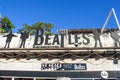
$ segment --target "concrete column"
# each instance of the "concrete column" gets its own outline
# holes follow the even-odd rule
[[[34,80],[36,80],[35,76],[33,79]]]
[[[57,79],[55,80],[72,80],[68,77],[57,77]]]
[[[12,77],[12,80],[14,80],[14,77]]]

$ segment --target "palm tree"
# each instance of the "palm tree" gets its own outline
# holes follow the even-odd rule
[[[3,33],[10,32],[12,28],[15,28],[14,24],[12,23],[8,17],[3,17],[2,20],[2,27],[0,29],[0,33]]]
[[[47,24],[43,22],[38,22],[34,24],[30,26],[31,25],[25,24],[24,23],[24,27],[19,30],[24,31],[29,31],[30,33],[30,35],[35,35],[36,33],[37,28],[38,29],[42,29],[44,32],[44,34],[54,34],[52,31],[52,27],[53,29],[54,25],[50,23]]]
[[[48,23],[47,25],[46,23],[45,32],[44,34],[51,34],[51,35],[55,33],[52,32],[52,28],[54,28],[54,25],[50,23]]]

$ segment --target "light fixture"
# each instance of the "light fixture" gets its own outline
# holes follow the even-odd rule
[[[114,58],[116,59],[113,59],[113,63],[116,64],[118,64],[118,59]]]

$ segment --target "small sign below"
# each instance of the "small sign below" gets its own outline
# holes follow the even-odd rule
[[[41,70],[87,70],[86,64],[84,63],[42,63],[41,66]]]

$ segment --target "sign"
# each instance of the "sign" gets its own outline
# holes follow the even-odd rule
[[[41,70],[87,70],[86,64],[84,63],[42,63],[41,66]]]
[[[56,45],[60,47],[65,47],[66,44],[67,44],[68,45],[74,45],[74,47],[78,47],[79,44],[79,46],[81,45],[85,45],[85,47],[91,47],[87,45],[92,44],[91,48],[92,47],[103,47],[102,41],[101,38],[102,35],[103,37],[103,34],[101,34],[100,30],[96,29],[92,30],[93,37],[91,38],[93,39],[91,39],[89,34],[85,33],[79,34],[67,34],[67,35],[63,33],[61,34],[55,34],[54,36],[48,35],[43,36],[43,30],[38,29],[35,37],[34,47],[36,47],[36,44],[38,48],[40,45],[40,49],[42,44],[43,46],[45,45],[53,47],[52,46],[52,45]],[[111,34],[111,36],[109,38],[111,37],[111,40],[115,40],[113,42],[113,44],[114,46],[112,47],[116,47],[120,46],[120,40],[119,42],[120,36],[120,34],[116,31],[118,30],[111,30],[110,32],[109,30],[109,34]],[[105,35],[103,38],[104,39],[106,39]],[[106,37],[108,34],[108,33],[107,34],[106,32]],[[107,40],[109,41],[110,41],[110,39]],[[108,42],[105,43],[109,44]],[[94,41],[94,42],[91,41],[95,40]],[[105,40],[103,40],[103,41],[107,41]],[[65,41],[66,43],[65,45]],[[40,33],[42,34],[39,34]]]
[[[19,33],[21,34],[13,34],[12,32],[5,34],[1,34],[0,37],[0,48],[58,48],[63,47],[61,48],[68,47],[77,47],[81,48],[88,47],[86,48],[93,47],[91,48],[98,47],[120,47],[120,32],[115,30],[111,31],[110,31],[106,33],[101,34],[99,30],[97,29],[92,30],[91,33],[87,33],[71,34],[65,34],[61,32],[61,33],[53,35],[43,35],[43,30],[39,29],[37,30],[36,31],[36,35],[30,36],[29,34],[30,32],[25,31]]]
[[[109,78],[108,77],[108,72],[104,71],[101,72],[101,77],[105,79]]]

